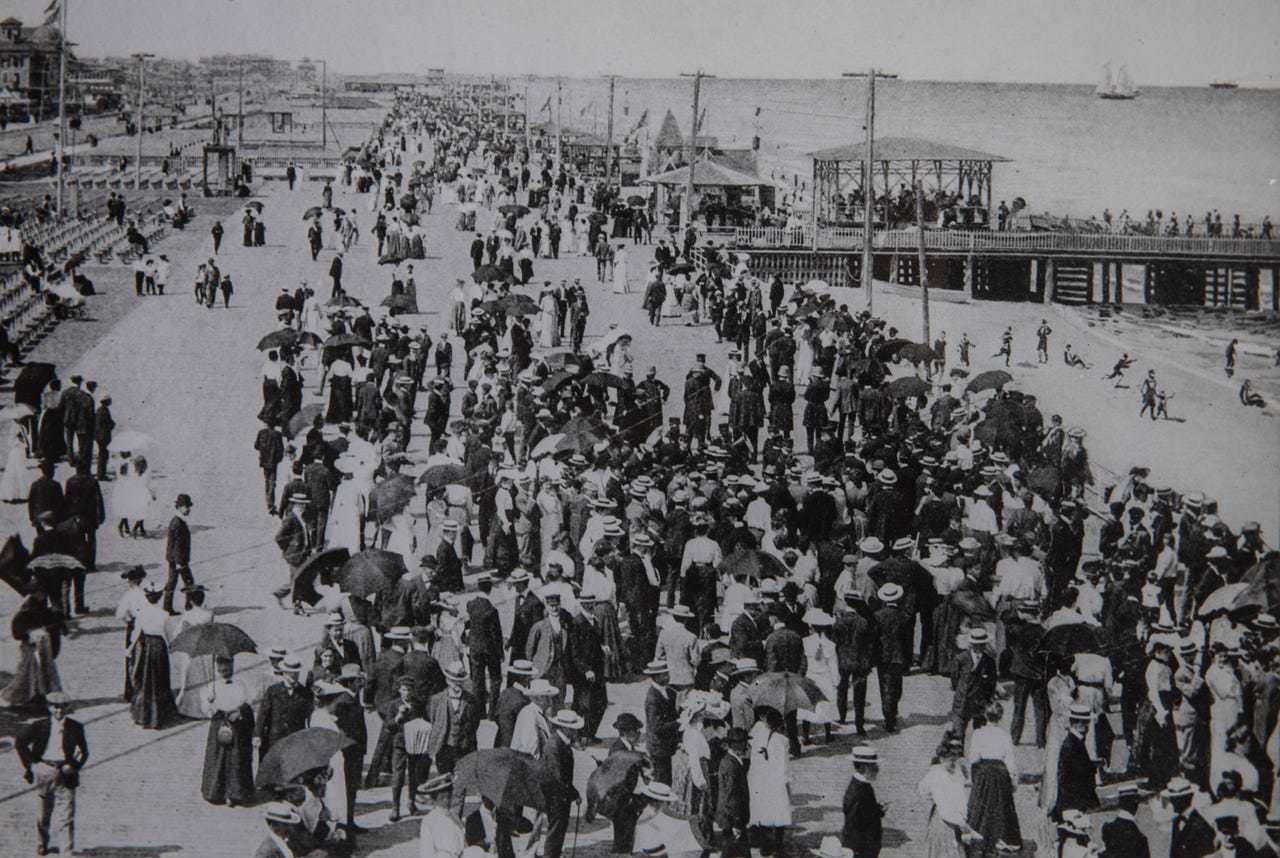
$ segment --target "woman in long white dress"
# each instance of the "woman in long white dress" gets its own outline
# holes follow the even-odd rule
[[[797,326],[795,335],[796,343],[794,382],[795,386],[808,385],[813,369],[814,355],[811,333],[807,323]]]
[[[539,345],[544,348],[551,348],[558,347],[560,343],[559,330],[559,315],[558,306],[554,294],[550,291],[543,291],[540,297],[539,305],[541,310],[539,321],[539,332],[538,337]]]
[[[614,261],[613,284],[613,294],[627,294],[628,288],[627,255],[625,244],[620,244],[616,250]]]
[[[576,249],[579,256],[591,256],[590,237],[590,224],[588,220],[585,216],[580,215],[575,226],[576,232],[575,231]]]
[[[11,445],[6,458],[4,474],[0,482],[0,499],[11,504],[26,501],[31,480],[28,475],[28,449],[27,432],[18,422],[14,420]]]
[[[330,776],[325,788],[323,803],[331,818],[340,823],[347,821],[347,787],[343,752],[339,749],[330,759]],[[317,699],[316,709],[311,714],[308,726],[328,729],[342,733],[334,713],[341,697],[348,692],[339,685],[327,683],[317,683],[318,687],[314,689]]]
[[[1210,771],[1211,783],[1217,784],[1222,769],[1221,760],[1227,749],[1227,734],[1239,719],[1243,709],[1243,688],[1235,666],[1238,650],[1220,649],[1205,674],[1205,683],[1211,695],[1210,724]]]
[[[936,760],[917,787],[920,797],[929,799],[932,804],[925,841],[925,858],[963,858],[965,851],[962,847],[963,841],[974,841],[976,837],[966,821],[967,806],[966,781],[961,761],[964,751],[963,740],[949,736],[939,749]]]
[[[812,630],[803,642],[807,662],[806,677],[815,683],[827,698],[817,703],[812,711],[801,710],[798,715],[803,726],[804,740],[808,744],[810,723],[824,725],[826,743],[831,741],[831,724],[839,719],[836,704],[839,675],[836,647],[830,635],[834,624],[834,618],[827,612],[811,607],[803,616],[803,620]]]
[[[330,548],[345,547],[353,554],[361,550],[363,524],[367,512],[368,494],[372,490],[374,465],[368,462],[340,457],[335,464],[339,471],[351,474],[340,482],[335,492],[333,505],[328,519],[327,532],[327,543]]]
[[[747,779],[750,799],[749,825],[760,827],[761,837],[759,844],[761,852],[766,855],[781,851],[783,837],[787,827],[793,824],[789,778],[789,749],[782,715],[776,709],[764,708],[749,734],[751,756]]]
[[[416,568],[416,562],[419,557],[419,543],[415,533],[414,520],[411,514],[406,510],[393,516],[383,525],[386,533],[385,551],[401,554],[409,568]]]
[[[680,298],[677,293],[683,294],[689,287],[687,275],[678,275],[674,277],[664,275],[666,290],[661,312],[663,318],[680,317],[682,313]]]

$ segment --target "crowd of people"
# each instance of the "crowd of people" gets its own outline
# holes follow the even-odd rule
[[[421,856],[562,855],[574,813],[610,819],[614,853],[664,856],[675,817],[685,819],[704,856],[772,855],[793,849],[795,760],[849,742],[841,827],[820,841],[820,858],[875,857],[904,814],[875,791],[888,736],[927,727],[899,709],[906,676],[946,678],[953,702],[926,744],[934,759],[918,788],[931,813],[920,839],[928,856],[1019,854],[1035,843],[1060,855],[1143,854],[1149,833],[1134,821],[1140,806],[1172,833],[1171,855],[1274,854],[1279,849],[1280,627],[1274,616],[1274,559],[1255,521],[1231,531],[1215,499],[1153,483],[1144,467],[1105,487],[1089,464],[1085,429],[1039,411],[1035,396],[1000,379],[978,386],[962,341],[961,373],[946,375],[946,344],[914,359],[937,383],[897,371],[901,341],[883,320],[840,304],[828,291],[758,283],[741,257],[711,246],[657,244],[641,298],[653,323],[710,321],[719,340],[734,344],[721,373],[700,353],[680,385],[636,369],[631,336],[616,325],[584,344],[589,296],[580,281],[523,293],[525,262],[566,241],[584,255],[609,246],[607,222],[592,217],[581,177],[426,95],[402,95],[356,159],[377,223],[419,225],[437,194],[474,215],[495,210],[492,229],[471,223],[473,267],[439,303],[447,323],[432,333],[397,316],[394,298],[427,299],[398,252],[383,312],[350,298],[331,259],[328,301],[305,284],[276,298],[263,368],[256,454],[284,568],[273,590],[282,608],[315,618],[318,644],[300,655],[272,648],[267,681],[237,674],[235,657],[189,658],[178,639],[214,619],[190,567],[192,497],[179,494],[166,536],[166,582],[131,568],[117,614],[126,627],[125,697],[140,727],[166,729],[183,713],[210,718],[200,794],[211,804],[253,804],[270,785],[261,856],[348,854],[358,847],[360,793],[390,784],[391,824],[417,815]],[[89,745],[46,667],[55,663],[59,617],[83,606],[32,586],[19,625],[36,684],[23,701],[49,707],[17,743],[22,764],[51,807],[70,808]],[[82,485],[60,489],[48,473],[27,490],[40,556],[73,518],[85,566],[96,422],[79,418],[95,404],[76,377],[34,420],[44,468],[66,455]],[[339,736],[301,771],[276,771],[292,735]],[[1024,784],[1017,753],[1030,710],[1043,777],[1035,789]],[[477,776],[481,758],[541,795],[520,800]],[[138,511],[121,516],[121,535],[142,528],[154,496],[143,481],[127,485]],[[605,727],[612,694],[640,681],[643,717],[624,709]],[[1120,813],[1097,828],[1093,819],[1113,783]],[[597,757],[583,796],[572,785],[585,776],[574,750]],[[328,184],[313,229],[335,206]],[[1016,798],[1038,788],[1034,816]],[[426,450],[416,450],[415,423],[426,427]],[[867,703],[873,673],[880,711]],[[100,492],[91,518],[106,522]],[[45,430],[57,412],[66,431]]]

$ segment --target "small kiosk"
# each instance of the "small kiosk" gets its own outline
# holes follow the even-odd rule
[[[207,144],[203,147],[203,162],[202,185],[205,196],[234,196],[239,171],[236,148],[232,146]]]

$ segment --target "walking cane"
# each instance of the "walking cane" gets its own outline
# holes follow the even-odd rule
[[[575,800],[575,820],[573,837],[573,841],[570,852],[570,858],[575,856],[580,824],[581,812],[581,805],[579,800]]]

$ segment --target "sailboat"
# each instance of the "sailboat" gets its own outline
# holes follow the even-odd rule
[[[1111,69],[1111,65],[1108,61],[1103,67],[1103,77],[1095,91],[1097,97],[1109,100],[1130,100],[1136,98],[1140,92],[1132,84],[1127,71],[1127,67],[1122,65],[1113,80]]]

